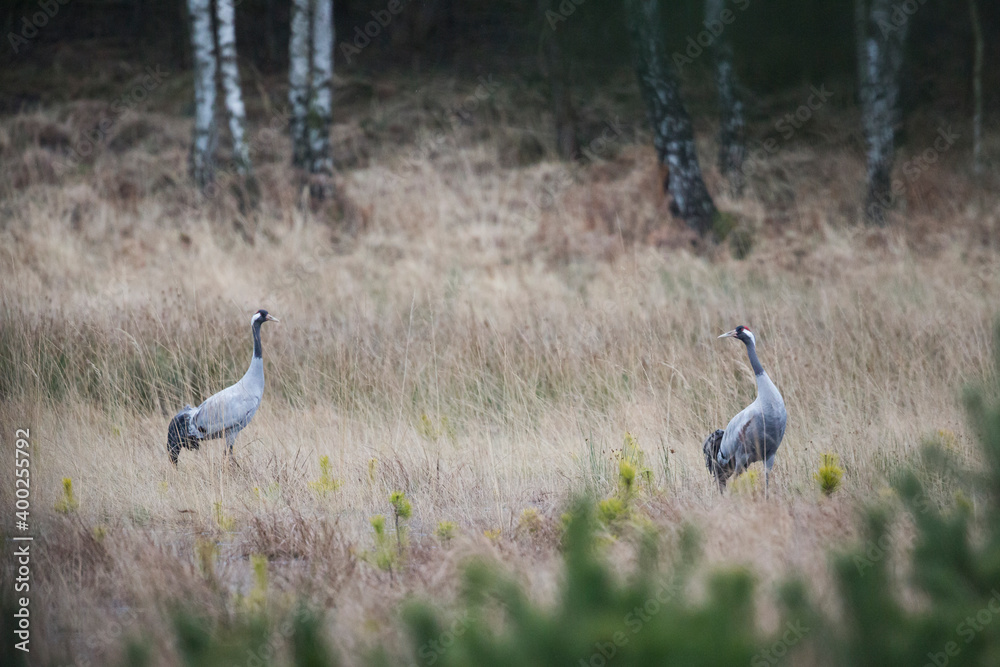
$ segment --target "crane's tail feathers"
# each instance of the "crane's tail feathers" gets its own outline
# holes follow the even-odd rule
[[[191,435],[189,429],[189,424],[191,412],[191,406],[185,406],[185,408],[172,419],[168,427],[168,438],[167,443],[170,460],[176,467],[181,447],[197,450],[200,445],[199,440]]]
[[[734,471],[733,467],[721,465],[718,461],[718,455],[721,447],[724,431],[719,428],[707,437],[703,444],[703,452],[705,456],[706,466],[715,479],[719,486],[720,492],[724,491],[728,480],[732,475]]]

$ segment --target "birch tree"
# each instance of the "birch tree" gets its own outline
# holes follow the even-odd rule
[[[293,0],[291,9],[290,40],[289,102],[291,111],[290,128],[292,143],[292,161],[294,166],[305,169],[308,165],[309,147],[306,132],[306,123],[309,99],[310,47],[310,29],[311,21],[310,0]]]
[[[865,213],[868,223],[882,226],[886,223],[886,210],[893,205],[891,175],[894,159],[895,130],[899,120],[899,77],[903,62],[905,41],[909,23],[909,15],[901,11],[895,11],[891,0],[870,0],[865,46],[866,67],[861,87],[862,116],[867,148],[867,194],[865,202]]]
[[[647,106],[654,133],[654,142],[660,162],[668,171],[664,186],[672,198],[671,210],[704,238],[711,230],[717,211],[705,185],[696,152],[691,119],[681,99],[678,82],[665,57],[661,18],[658,0],[625,0],[634,63],[641,92]]]
[[[330,131],[332,123],[332,90],[334,34],[332,0],[314,0],[312,21],[312,69],[311,92],[308,120],[308,137],[310,153],[310,170],[312,174],[332,175],[333,169],[330,140]]]
[[[332,121],[332,90],[334,33],[332,0],[293,0],[291,17],[289,89],[289,101],[291,109],[290,131],[293,145],[292,164],[316,177],[310,189],[313,197],[324,198],[330,195],[329,177],[334,172],[330,136]]]
[[[745,124],[743,106],[737,91],[737,82],[733,62],[733,51],[732,44],[723,15],[726,0],[706,0],[706,13],[705,24],[711,30],[713,25],[718,27],[718,33],[713,44],[715,63],[717,92],[720,117],[718,165],[721,174],[728,178],[731,187],[735,193],[741,192],[744,186],[743,163],[746,156],[745,133]]]
[[[199,188],[204,189],[215,179],[215,157],[218,141],[218,130],[216,122],[217,71],[222,81],[225,108],[227,112],[233,145],[233,162],[238,175],[250,178],[252,169],[245,134],[246,115],[240,86],[235,37],[235,14],[233,0],[215,0],[215,28],[213,29],[213,0],[186,0],[191,22],[191,35],[194,58],[195,118],[190,163],[192,177]]]
[[[195,103],[195,118],[190,163],[191,174],[198,187],[203,189],[214,181],[215,153],[217,141],[217,129],[215,119],[216,75],[217,62],[212,24],[211,0],[188,0],[188,8],[191,20],[191,34],[193,50]]]
[[[250,157],[245,138],[246,114],[240,87],[235,36],[235,15],[233,0],[216,0],[216,13],[218,37],[219,66],[224,94],[224,102],[228,115],[229,125],[233,146],[233,160],[237,173],[244,177],[249,176],[251,171]]]

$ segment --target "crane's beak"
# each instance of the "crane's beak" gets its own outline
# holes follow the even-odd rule
[[[735,329],[731,331],[730,331],[719,336],[717,337],[719,338],[732,337],[736,337],[737,333]]]
[[[281,321],[276,318],[275,318],[269,314],[268,314],[266,318],[266,321],[280,322]]]

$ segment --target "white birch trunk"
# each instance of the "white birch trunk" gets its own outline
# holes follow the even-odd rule
[[[233,158],[237,173],[241,176],[248,176],[251,171],[250,158],[245,138],[245,122],[246,114],[240,87],[235,36],[235,16],[233,0],[216,0],[216,11],[220,70],[233,145]]]
[[[290,129],[293,153],[292,161],[295,167],[306,168],[309,160],[309,149],[307,141],[307,117],[309,105],[310,47],[310,0],[293,0],[291,10],[289,57],[290,62],[289,79],[289,101],[291,112]]]
[[[865,204],[867,222],[879,225],[886,224],[886,211],[894,205],[891,176],[894,159],[894,141],[896,125],[899,121],[898,99],[899,95],[899,76],[903,61],[905,40],[910,18],[905,13],[893,11],[891,0],[871,0],[866,45],[867,68],[862,97],[862,112],[868,152],[867,186],[868,192]]]
[[[333,166],[331,154],[330,131],[332,120],[332,89],[334,34],[332,0],[313,0],[312,31],[312,70],[311,93],[307,123],[309,150],[309,169],[312,174],[333,175]]]
[[[192,26],[191,33],[194,61],[195,117],[190,163],[191,174],[198,187],[203,189],[214,180],[214,159],[217,137],[215,118],[216,76],[217,61],[212,23],[211,0],[188,0],[188,6]]]
[[[713,45],[715,59],[717,91],[720,116],[719,145],[719,153],[718,158],[720,173],[727,177],[734,193],[740,193],[744,187],[743,164],[746,154],[743,106],[737,91],[737,84],[733,61],[733,49],[727,25],[721,20],[726,0],[706,0],[706,26],[720,26],[721,30]]]

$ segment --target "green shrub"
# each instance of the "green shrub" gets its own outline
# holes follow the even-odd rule
[[[320,497],[324,497],[340,488],[341,484],[340,480],[336,479],[332,476],[332,464],[330,463],[329,456],[324,455],[320,457],[319,463],[320,467],[320,478],[309,483],[310,488]]]
[[[79,507],[79,503],[74,494],[72,478],[63,478],[62,482],[63,492],[62,496],[57,501],[54,506],[55,511],[65,514],[69,514],[75,512]]]
[[[447,520],[443,520],[438,523],[435,532],[436,536],[445,544],[449,543],[454,538],[457,527],[455,523]]]
[[[371,562],[381,569],[390,571],[403,560],[407,544],[406,527],[405,521],[412,516],[412,506],[410,502],[402,491],[393,491],[389,497],[395,522],[395,548],[393,548],[393,541],[386,532],[384,515],[377,515],[371,518],[370,522],[374,532],[374,551],[362,553],[362,557]]]
[[[217,526],[224,532],[230,532],[234,531],[236,522],[235,519],[226,513],[221,502],[217,501],[213,503],[213,517]]]
[[[869,509],[864,520],[861,544],[834,559],[836,582],[842,616],[811,610],[821,631],[812,640],[821,664],[873,666],[936,665],[994,665],[1000,652],[1000,550],[1000,384],[995,380],[991,387],[966,390],[965,403],[972,429],[979,441],[986,470],[951,475],[952,482],[967,483],[981,515],[974,517],[973,504],[961,490],[950,507],[941,507],[927,489],[939,482],[941,473],[956,464],[945,450],[932,448],[924,453],[925,463],[914,472],[906,472],[893,484],[914,524],[915,536],[911,552],[893,539],[892,512],[886,504]],[[896,572],[908,572],[910,591],[901,591]],[[996,334],[996,375],[1000,380],[1000,326]],[[898,566],[890,562],[902,552],[906,561]]]
[[[322,617],[301,604],[294,612],[284,614],[240,613],[219,620],[186,607],[175,609],[172,615],[172,627],[175,638],[174,646],[180,658],[180,664],[186,667],[216,667],[222,665],[256,665],[263,667],[278,665],[293,667],[336,667],[339,663],[337,656],[329,647],[322,633]],[[141,636],[127,641],[122,665],[130,667],[144,667],[151,664],[151,641]],[[283,653],[278,649],[287,644],[290,660],[279,660],[274,657]]]
[[[831,496],[840,486],[844,472],[843,468],[839,467],[839,459],[835,454],[829,453],[825,453],[821,455],[821,464],[814,477],[823,493],[827,496]]]
[[[446,666],[572,665],[587,664],[641,665],[664,664],[693,665],[718,665],[749,664],[758,649],[753,600],[753,584],[750,575],[742,570],[712,576],[704,602],[691,602],[684,592],[689,564],[693,563],[695,551],[688,540],[679,565],[669,577],[658,571],[655,542],[643,542],[639,565],[630,581],[620,584],[612,566],[598,556],[596,525],[592,501],[576,503],[566,532],[565,573],[554,608],[534,604],[523,584],[482,563],[474,563],[466,568],[460,609],[449,615],[426,603],[412,603],[404,609],[404,619],[412,640],[412,654],[392,660],[384,655],[382,664],[432,664]],[[505,622],[492,622],[501,614]]]

